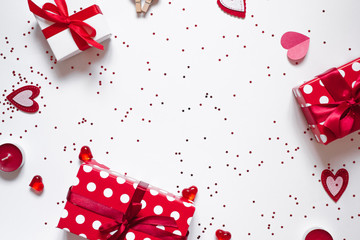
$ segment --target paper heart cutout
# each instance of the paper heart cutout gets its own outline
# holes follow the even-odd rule
[[[194,201],[195,198],[198,191],[198,188],[195,186],[191,186],[191,187],[183,189],[182,194],[183,197],[192,201]]]
[[[338,201],[343,194],[347,187],[349,179],[349,175],[347,170],[346,169],[342,169],[338,170],[336,174],[334,175],[331,171],[326,169],[322,172],[321,179],[322,184],[325,190],[332,199],[336,202]]]
[[[32,99],[36,98],[39,94],[41,90],[37,87],[32,85],[29,85],[22,87],[14,91],[7,96],[7,99],[16,107],[24,112],[33,113],[37,112],[39,108],[39,106],[37,102]]]
[[[281,43],[282,47],[288,50],[287,54],[288,58],[294,61],[296,61],[304,58],[306,55],[308,51],[310,42],[310,38],[302,34],[295,32],[287,32],[282,36],[281,41]]]
[[[219,229],[216,232],[216,236],[218,240],[230,240],[231,238],[231,234],[230,232]]]
[[[322,229],[315,229],[311,231],[306,235],[305,240],[333,240],[332,236],[326,231]]]
[[[222,10],[227,13],[234,16],[241,18],[245,18],[246,12],[246,0],[217,0],[217,3]]]

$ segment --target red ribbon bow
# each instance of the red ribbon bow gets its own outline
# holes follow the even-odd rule
[[[52,22],[54,22],[54,24],[42,30],[46,39],[51,37],[68,28],[69,28],[73,38],[75,42],[79,49],[83,51],[92,46],[102,50],[104,49],[102,45],[92,39],[96,36],[96,31],[93,27],[83,21],[93,16],[102,13],[97,5],[93,5],[79,12],[69,16],[67,5],[65,0],[55,0],[55,4],[49,3],[45,3],[42,8],[38,7],[35,3],[30,0],[28,0],[30,11],[36,15]]]
[[[108,234],[116,230],[116,233],[109,237],[108,240],[124,240],[126,235],[130,229],[148,234],[157,238],[164,240],[186,240],[186,237],[176,235],[156,227],[160,225],[166,227],[176,228],[178,227],[175,220],[172,217],[158,216],[136,217],[141,209],[141,201],[149,184],[142,182],[140,182],[137,187],[125,213],[110,207],[101,204],[93,200],[72,192],[70,188],[67,198],[67,200],[73,204],[95,213],[114,220],[114,221],[102,224],[99,229],[101,233]]]
[[[324,122],[323,126],[330,130],[338,139],[347,135],[360,127],[360,75],[351,88],[337,69],[333,68],[327,72],[319,76],[318,76],[334,100],[334,103],[320,104],[315,104],[306,107],[309,111],[313,118],[309,124],[318,124]]]

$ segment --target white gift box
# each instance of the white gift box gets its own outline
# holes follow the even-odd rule
[[[75,42],[69,28],[62,31],[47,39],[53,53],[57,61],[62,61],[82,52],[78,47]],[[92,39],[99,43],[100,43],[110,38],[112,34],[111,34],[106,18],[103,14],[97,14],[83,21],[93,27],[96,31],[96,36]],[[72,0],[67,0],[66,3],[68,8],[69,16],[73,15],[74,11],[79,12],[83,9],[87,8],[94,4],[83,6],[81,2],[85,2],[81,0],[76,1]],[[37,21],[41,30],[42,30],[54,24],[53,22],[49,21],[38,16],[34,14]],[[41,8],[42,8],[45,3],[49,2],[54,4],[54,0],[33,0],[34,3]],[[85,3],[88,4],[89,0]]]

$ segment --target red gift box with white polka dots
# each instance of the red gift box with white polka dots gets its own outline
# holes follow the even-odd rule
[[[314,79],[294,88],[293,92],[306,118],[308,123],[314,122],[313,117],[310,113],[305,107],[314,104],[330,104],[335,102],[334,100],[320,79],[319,77]],[[360,74],[360,58],[359,58],[338,68],[337,68],[341,75],[342,75],[349,86],[354,87],[355,82]],[[313,125],[309,124],[309,127],[314,134],[315,138],[318,142],[326,145],[333,141],[337,139],[337,137],[320,123],[320,124]]]
[[[139,182],[139,181],[110,170],[105,166],[94,163],[81,165],[77,175],[76,180],[72,188],[72,192],[93,200],[103,205],[113,208],[122,212],[126,212],[131,199]],[[174,228],[161,226],[156,227],[178,235],[186,236],[192,218],[195,210],[193,202],[160,189],[153,186],[149,185],[141,202],[142,207],[137,217],[154,216],[163,216],[172,217],[176,222],[178,229]],[[90,211],[75,205],[67,201],[61,218],[58,224],[58,228],[62,229],[91,240],[104,240],[110,237],[100,233],[99,229],[102,224],[114,221],[113,220]],[[130,229],[125,238],[127,240],[158,240],[160,239],[138,231]]]

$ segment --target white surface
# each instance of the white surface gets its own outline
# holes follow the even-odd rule
[[[1,239],[71,240],[80,239],[55,228],[62,212],[68,187],[74,182],[79,163],[77,158],[82,145],[90,145],[95,158],[115,170],[175,193],[185,187],[196,185],[200,189],[196,201],[197,210],[191,226],[189,239],[214,239],[215,229],[222,228],[231,232],[234,240],[301,239],[306,231],[313,227],[321,227],[330,232],[336,240],[358,240],[360,233],[359,223],[360,203],[359,134],[355,133],[326,147],[309,140],[312,136],[292,94],[293,87],[332,67],[341,65],[360,56],[360,34],[358,30],[360,2],[355,0],[329,1],[248,0],[246,20],[233,18],[220,10],[215,1],[203,0],[160,1],[152,5],[146,17],[137,17],[133,1],[104,0],[101,5],[115,36],[105,44],[105,51],[91,49],[57,65],[51,58],[51,51],[24,1],[10,1],[1,10],[0,54],[1,96],[0,142],[15,142],[25,150],[26,162],[18,175],[0,174],[2,212],[0,216]],[[11,91],[27,84],[20,81],[18,74],[42,88],[38,99],[41,113],[32,115],[10,109],[3,99]],[[329,166],[336,170],[345,165],[350,177],[348,189],[336,205],[328,196],[319,182],[321,171]],[[291,64],[280,44],[280,37],[287,31],[297,31],[311,37],[309,52],[304,61],[296,65]],[[36,173],[43,177],[45,186],[43,194],[39,196],[30,191],[28,184]]]

